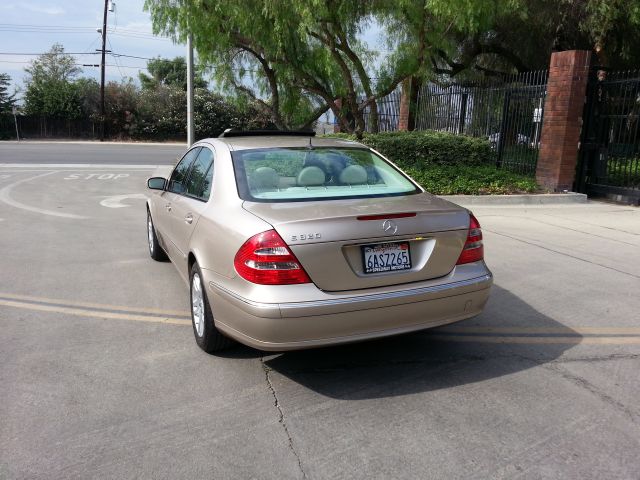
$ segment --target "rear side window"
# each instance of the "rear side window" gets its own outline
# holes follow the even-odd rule
[[[182,159],[175,168],[170,178],[167,190],[171,192],[180,194],[185,192],[187,176],[191,165],[198,155],[202,147],[196,147],[186,153]]]
[[[243,150],[232,152],[233,161],[239,194],[242,199],[263,202],[305,201],[344,198],[361,198],[412,194],[420,191],[413,182],[389,163],[369,150],[360,148],[316,148],[310,149],[280,148],[253,150]]]
[[[211,188],[211,184],[213,173],[213,153],[210,149],[203,147],[198,156],[194,162],[190,172],[186,187],[186,194],[204,201],[208,200]]]

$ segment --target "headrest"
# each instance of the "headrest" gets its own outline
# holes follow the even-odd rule
[[[252,187],[256,189],[273,189],[278,187],[280,178],[277,172],[273,168],[267,167],[259,167],[251,174],[250,178]]]
[[[344,184],[353,185],[359,185],[367,183],[368,176],[365,168],[359,165],[348,165],[340,174],[339,179],[340,183]]]
[[[324,185],[326,177],[325,176],[325,172],[320,168],[316,166],[309,166],[302,169],[299,173],[297,177],[297,184],[300,186],[317,186]]]

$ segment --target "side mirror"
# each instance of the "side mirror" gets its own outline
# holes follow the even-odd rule
[[[147,180],[147,185],[149,189],[158,190],[164,190],[167,181],[165,178],[161,177],[152,177]]]

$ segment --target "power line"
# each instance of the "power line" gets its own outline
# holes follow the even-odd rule
[[[27,52],[0,52],[0,56],[4,55],[11,56],[39,56],[47,54],[58,55],[101,55],[101,49],[95,52],[60,52],[62,53],[48,52],[35,53]],[[126,58],[143,60],[148,61],[162,59],[161,57],[147,57],[111,52],[107,52],[116,60],[116,58]],[[231,70],[236,72],[259,73],[260,70],[245,68],[231,68]],[[198,67],[209,67],[205,64],[199,64]],[[13,62],[16,63],[31,63],[29,62]],[[116,64],[108,66],[117,66]],[[146,69],[146,67],[138,67],[141,68]],[[132,69],[136,67],[128,67]],[[11,63],[7,61],[6,63]]]
[[[11,52],[0,52],[0,55],[19,56],[31,56],[54,55],[101,55],[101,48],[99,51],[93,52],[63,52],[59,53],[53,52],[29,53]],[[110,52],[113,56],[129,58],[147,60],[153,60],[159,57],[147,57],[130,55],[126,54],[122,54]]]
[[[46,25],[18,24],[0,24],[0,32],[27,33],[53,33],[86,34],[95,32],[95,27],[85,27]],[[152,39],[166,41],[172,41],[171,39],[164,36],[152,34],[154,33],[124,28],[115,28],[109,32],[119,36],[146,39]]]
[[[59,53],[55,52],[28,53],[14,52],[0,52],[0,55],[26,56],[39,56],[47,54],[50,55],[93,55],[101,53],[99,52],[63,52]]]
[[[142,70],[148,70],[147,67],[143,66],[124,65],[120,64],[111,64],[107,63],[106,66],[125,68],[135,69]],[[7,64],[29,64],[32,62],[26,61],[21,61],[1,60],[0,58],[0,64],[4,63]],[[99,64],[90,64],[74,63],[73,66],[86,67],[99,67]]]
[[[118,58],[112,53],[110,53],[114,60],[119,71],[121,76],[123,77],[125,76],[124,74],[120,68]],[[109,39],[107,38],[111,52],[113,51],[113,47]]]

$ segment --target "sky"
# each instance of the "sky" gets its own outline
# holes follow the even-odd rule
[[[67,52],[80,53],[89,53],[101,48],[101,38],[96,29],[102,27],[104,0],[67,0],[63,1],[49,0],[0,0],[0,72],[8,73],[16,86],[23,87],[24,69],[35,56],[25,53],[44,53],[56,42],[61,43]],[[107,47],[115,53],[148,58],[159,56],[171,58],[180,55],[186,55],[186,45],[174,45],[170,39],[152,36],[150,15],[143,10],[144,0],[115,0],[115,11],[108,14]],[[124,76],[130,76],[137,79],[138,71],[145,71],[146,59],[120,57],[116,59],[108,54],[106,62],[106,80],[119,80]],[[100,64],[100,54],[75,55],[79,64]],[[99,67],[83,67],[83,76],[99,79]],[[6,55],[10,53],[19,55]]]
[[[82,69],[82,76],[94,78],[99,81],[101,68],[82,64],[100,64],[100,56],[95,50],[101,48],[101,38],[96,29],[101,28],[105,0],[0,0],[0,73],[10,74],[14,86],[23,90],[16,95],[19,100],[24,90],[25,68],[37,55],[48,51],[54,43],[61,43],[67,53],[73,53]],[[127,75],[137,80],[139,71],[146,71],[147,59],[159,56],[169,58],[186,55],[186,45],[174,44],[170,39],[153,36],[150,15],[143,10],[144,0],[114,0],[116,11],[108,13],[107,46],[113,53],[143,58],[114,57],[108,54],[106,61],[106,81],[118,81]],[[372,48],[381,48],[382,31],[379,25],[373,22],[364,29],[361,39]]]

